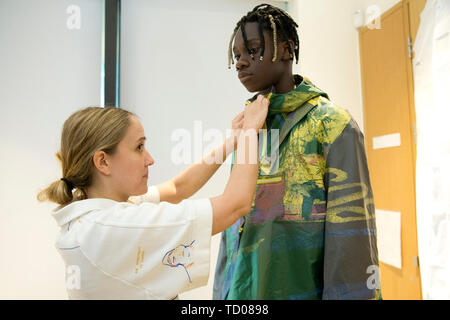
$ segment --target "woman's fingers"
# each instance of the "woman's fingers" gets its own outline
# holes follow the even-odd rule
[[[269,100],[265,98],[261,95],[258,95],[257,99],[250,104],[245,108],[244,115],[244,122],[243,126],[247,129],[254,129],[259,130],[263,125],[265,121],[268,112]]]
[[[243,123],[244,119],[244,111],[241,111],[232,121],[232,129],[238,129],[242,128]]]

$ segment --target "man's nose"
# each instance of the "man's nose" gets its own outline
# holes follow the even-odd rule
[[[238,61],[236,63],[236,70],[240,71],[239,70],[247,68],[249,65],[249,61],[244,58],[240,57]]]

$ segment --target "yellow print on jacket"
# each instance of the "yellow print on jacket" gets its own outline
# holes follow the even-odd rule
[[[137,274],[140,269],[142,269],[144,260],[144,252],[139,245],[138,250],[136,264],[135,270],[135,274]]]

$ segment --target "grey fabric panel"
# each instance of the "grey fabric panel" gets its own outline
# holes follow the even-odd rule
[[[375,210],[366,156],[364,146],[364,138],[353,118],[345,128],[341,134],[327,149],[327,173],[325,177],[325,187],[327,191],[327,216],[325,226],[324,279],[324,286],[323,299],[371,299],[376,297],[376,293],[370,278],[373,273],[367,271],[378,267],[376,237]],[[339,173],[346,172],[346,178],[338,181],[337,177]],[[379,277],[376,282],[379,284]]]

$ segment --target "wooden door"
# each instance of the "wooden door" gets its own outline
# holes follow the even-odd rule
[[[421,287],[418,256],[415,198],[415,153],[414,130],[415,117],[414,113],[412,63],[409,52],[410,24],[409,16],[412,7],[419,8],[420,4],[415,0],[400,2],[381,16],[381,29],[362,28],[359,32],[364,114],[364,130],[367,155],[376,209],[401,212],[401,269],[380,262],[381,287],[383,299],[421,299]],[[388,148],[374,149],[372,138],[391,134],[400,134],[400,145]],[[417,9],[416,14],[422,11]],[[414,1],[414,6],[409,4]]]

